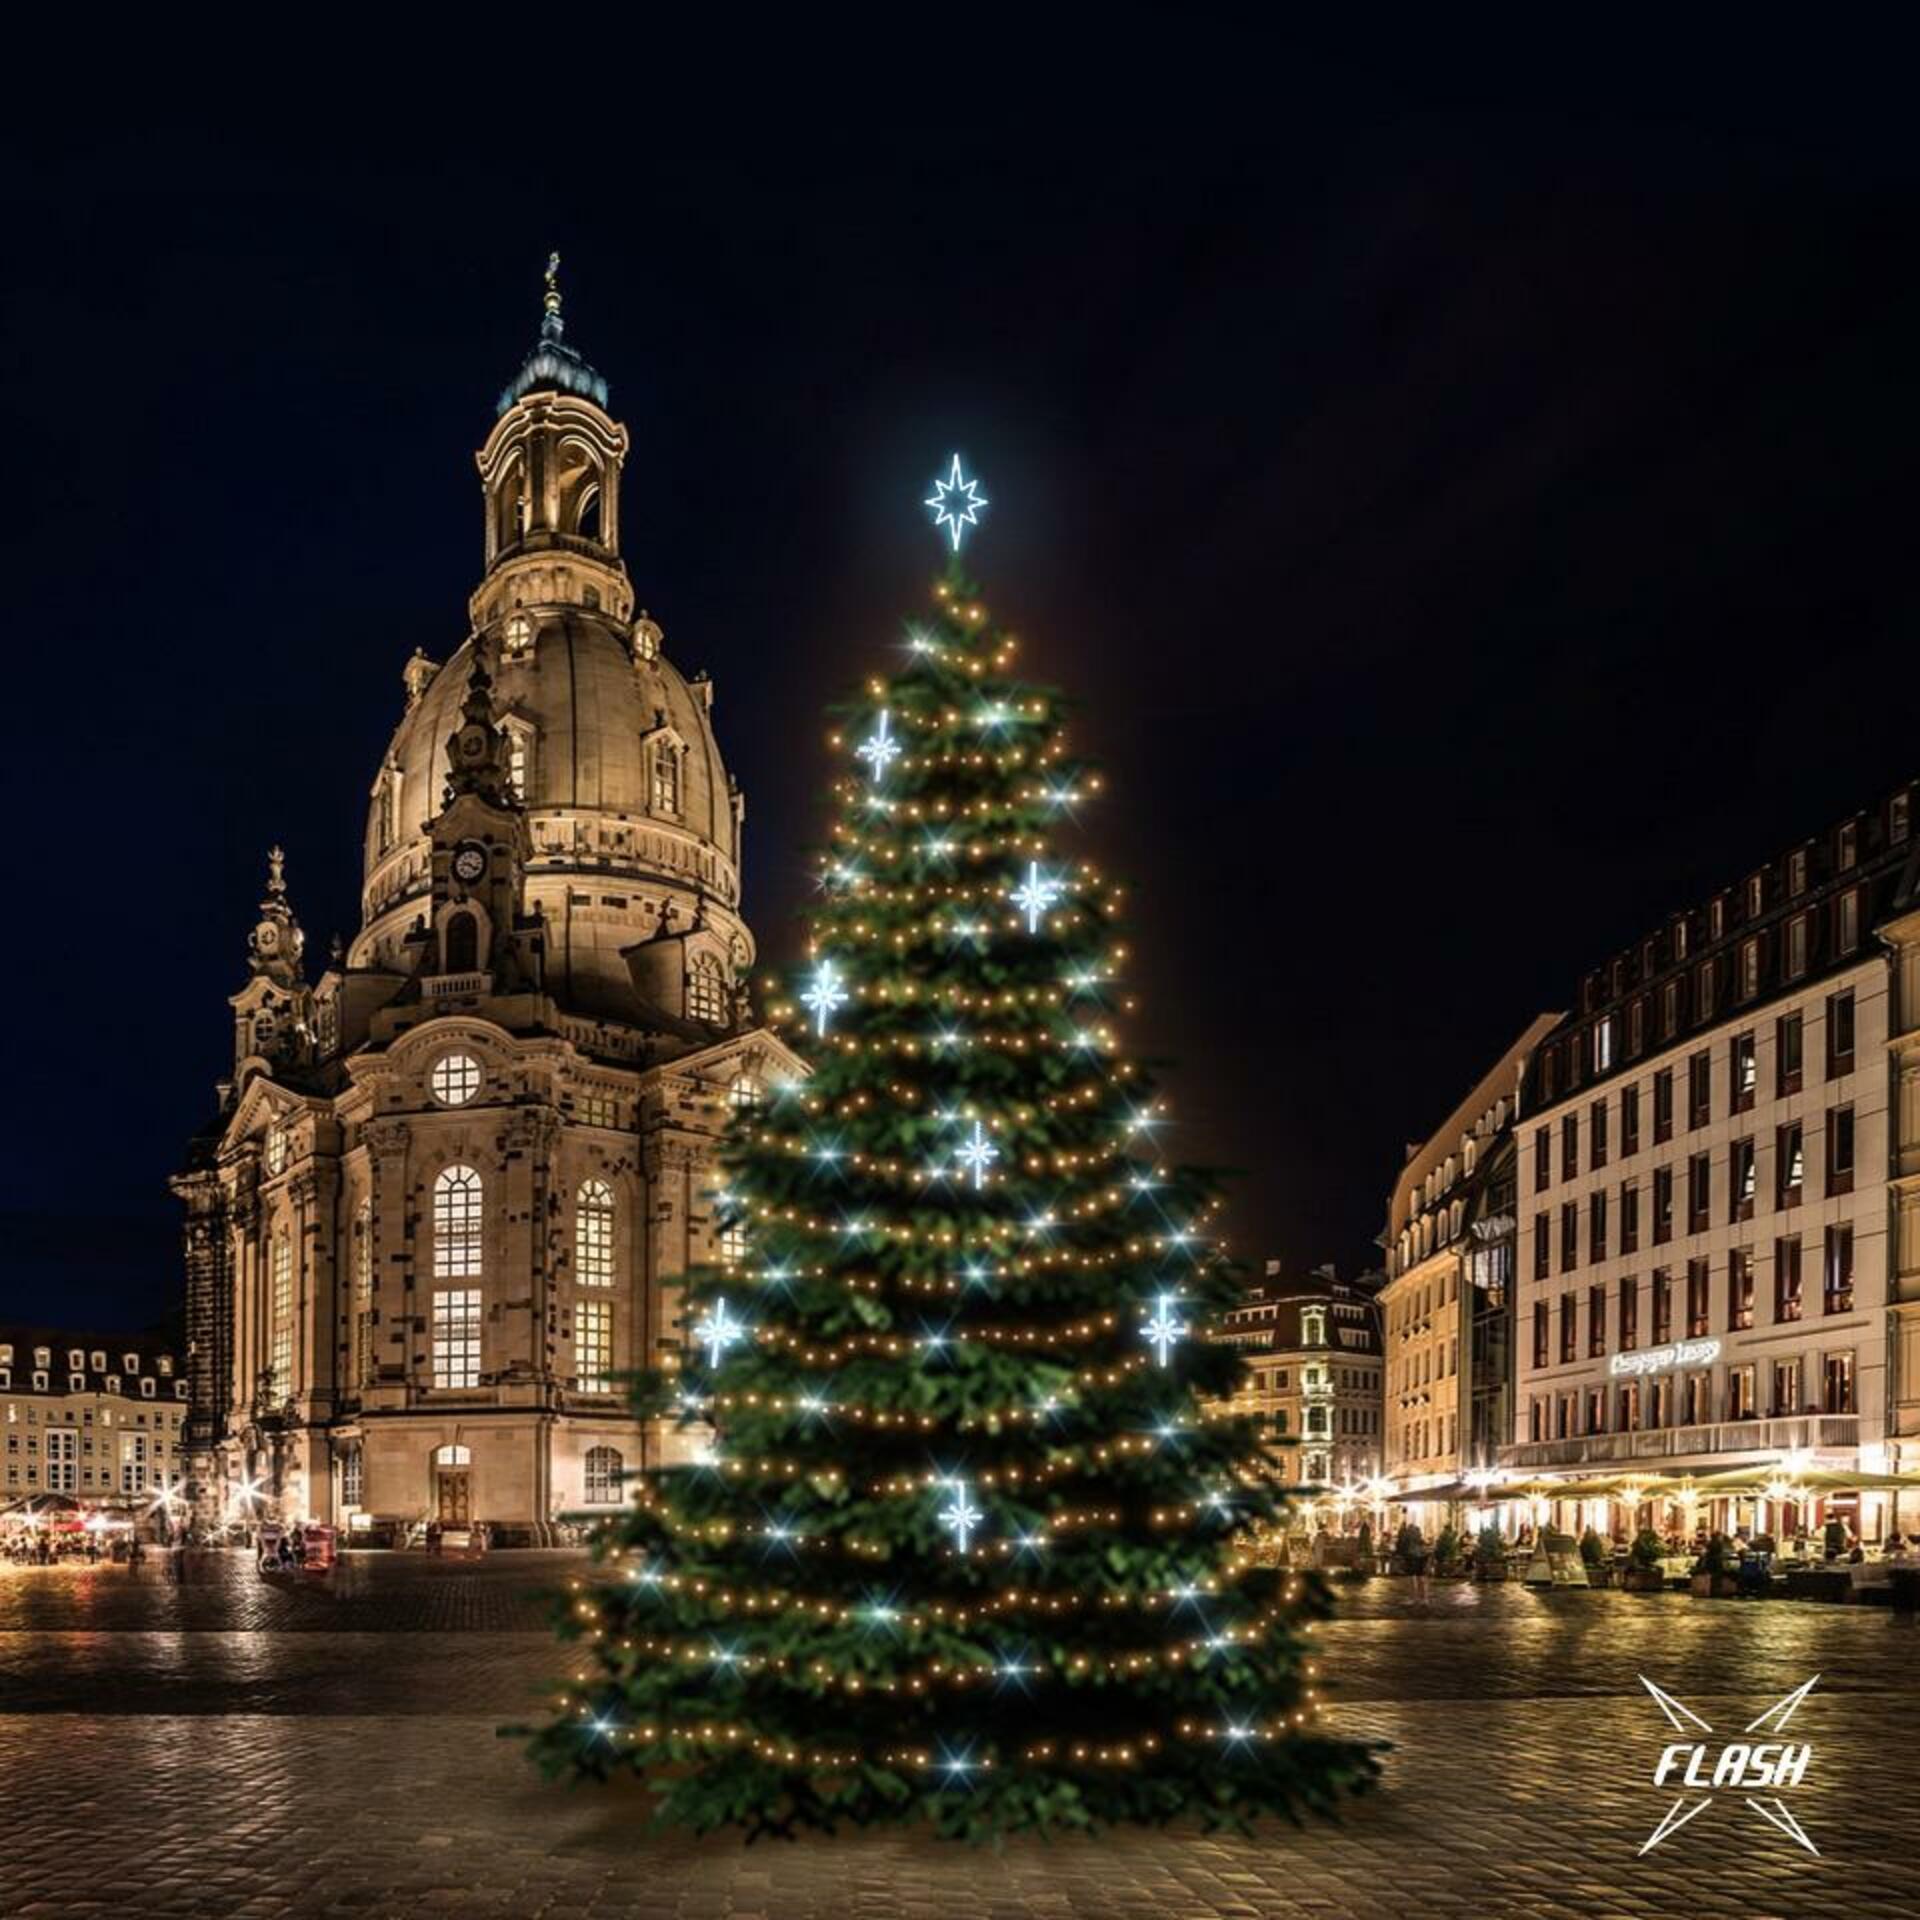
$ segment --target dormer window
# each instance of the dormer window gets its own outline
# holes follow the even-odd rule
[[[71,1372],[69,1376],[69,1391],[79,1393],[85,1391],[86,1377],[84,1372]]]
[[[1788,885],[1790,893],[1797,895],[1805,890],[1808,882],[1808,855],[1806,849],[1798,849],[1788,856]]]
[[[530,782],[533,768],[534,734],[531,728],[509,719],[506,724],[508,743],[508,782],[515,796],[524,804],[531,798]]]
[[[678,742],[670,737],[655,742],[652,755],[652,805],[655,812],[678,816],[682,810],[682,765],[683,751]]]
[[[101,1350],[94,1350],[90,1358],[90,1362],[93,1372],[105,1372],[107,1364],[107,1358],[105,1352]]]
[[[142,1376],[139,1381],[139,1389],[142,1397],[152,1399],[156,1393],[156,1387],[154,1379],[150,1376]]]
[[[700,955],[694,959],[687,978],[687,1013],[689,1018],[715,1025],[724,1023],[727,1016],[727,1000],[725,982],[718,962],[709,955]]]
[[[50,1367],[51,1361],[51,1351],[49,1347],[42,1346],[34,1348],[34,1366],[43,1369]]]
[[[68,1363],[71,1370],[83,1370],[86,1363],[85,1350],[77,1349],[69,1350]]]

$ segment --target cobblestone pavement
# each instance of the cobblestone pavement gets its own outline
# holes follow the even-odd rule
[[[238,1557],[211,1556],[184,1588],[153,1569],[0,1570],[0,1915],[308,1915],[673,1916],[675,1920],[1187,1920],[1187,1916],[1514,1915],[1828,1916],[1837,1911],[1920,1918],[1913,1835],[1920,1796],[1920,1633],[1878,1610],[1444,1586],[1420,1609],[1399,1582],[1350,1589],[1323,1638],[1340,1727],[1395,1742],[1384,1787],[1344,1819],[1240,1839],[1181,1832],[1011,1844],[998,1854],[892,1834],[763,1846],[643,1838],[637,1791],[546,1787],[494,1728],[522,1711],[556,1661],[536,1592],[571,1569],[565,1555],[499,1555],[481,1564],[353,1556],[325,1582],[261,1582]],[[1648,1783],[1667,1731],[1638,1684],[1644,1672],[1720,1728],[1733,1729],[1817,1671],[1823,1677],[1791,1728],[1816,1751],[1792,1807],[1822,1853],[1812,1859],[1729,1794],[1644,1860],[1636,1851],[1671,1799]]]

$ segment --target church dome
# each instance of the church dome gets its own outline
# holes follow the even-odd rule
[[[663,631],[633,600],[619,545],[619,480],[628,437],[588,394],[557,384],[532,387],[513,398],[477,456],[485,503],[486,572],[469,605],[474,631],[443,665],[416,654],[403,673],[409,702],[374,778],[365,841],[362,927],[348,955],[349,967],[404,972],[407,940],[432,892],[430,820],[441,808],[476,644],[491,675],[493,710],[508,739],[512,787],[527,812],[526,910],[544,917],[547,988],[566,1010],[634,1024],[649,1017],[634,949],[666,937],[691,943],[703,1008],[733,989],[752,963],[752,941],[739,917],[741,804],[714,739],[711,682],[686,678],[662,651]]]
[[[751,946],[738,919],[740,809],[716,742],[710,711],[711,682],[687,680],[658,650],[658,629],[643,614],[635,623],[637,646],[595,610],[549,606],[507,614],[497,643],[486,647],[497,713],[511,743],[510,760],[529,826],[528,907],[538,903],[548,922],[548,978],[562,1004],[618,1018],[632,1018],[627,949],[660,930],[662,913],[682,929],[702,919],[723,938],[731,978],[750,964]],[[449,769],[447,742],[459,727],[474,643],[469,639],[427,680],[419,661],[410,675],[420,690],[397,728],[374,783],[366,837],[363,927],[350,960],[357,966],[397,966],[400,946],[430,885],[427,821],[440,805]]]

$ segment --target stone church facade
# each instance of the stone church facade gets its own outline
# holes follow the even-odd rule
[[[486,1521],[500,1539],[546,1541],[562,1518],[622,1501],[622,1476],[670,1455],[679,1438],[632,1415],[616,1376],[675,1360],[682,1343],[677,1283],[688,1268],[737,1253],[713,1213],[713,1152],[730,1112],[799,1066],[752,1018],[745,985],[755,949],[740,904],[742,797],[717,751],[710,681],[682,676],[632,592],[619,547],[619,478],[628,443],[602,380],[566,340],[551,272],[542,331],[479,455],[487,569],[469,604],[470,634],[443,664],[417,651],[404,670],[406,706],[369,791],[361,930],[313,981],[276,849],[233,1013],[233,1072],[174,1185],[186,1208],[190,1470],[201,1520],[309,1518],[383,1536],[434,1518],[451,1527]]]

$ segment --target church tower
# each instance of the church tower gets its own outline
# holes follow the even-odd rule
[[[191,1461],[201,1522],[311,1517],[369,1539],[399,1538],[429,1521],[532,1542],[622,1499],[622,1476],[672,1450],[674,1435],[632,1417],[616,1376],[674,1362],[682,1344],[677,1279],[689,1266],[729,1257],[711,1205],[713,1150],[729,1112],[799,1066],[753,1019],[745,985],[755,949],[740,906],[742,799],[717,749],[712,682],[676,667],[659,623],[636,605],[621,547],[621,475],[629,444],[604,381],[566,337],[555,257],[548,267],[540,330],[479,453],[484,571],[445,663],[418,646],[400,670],[405,702],[369,789],[360,929],[312,984],[276,848],[234,1009],[233,1071],[174,1185],[186,1206]]]

